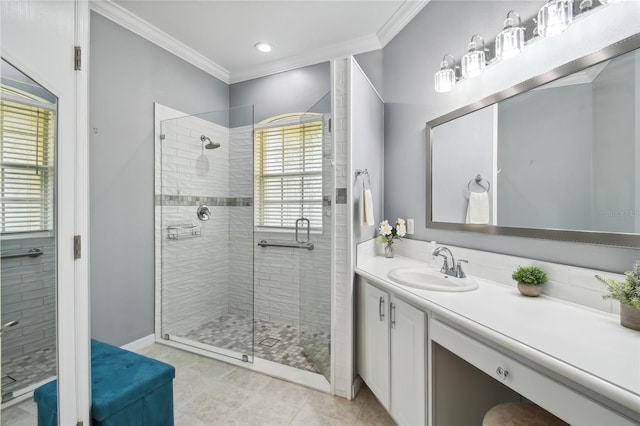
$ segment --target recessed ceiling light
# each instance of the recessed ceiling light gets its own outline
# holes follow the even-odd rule
[[[269,44],[264,42],[260,42],[255,44],[255,48],[261,52],[266,53],[270,52],[272,50],[272,46]]]

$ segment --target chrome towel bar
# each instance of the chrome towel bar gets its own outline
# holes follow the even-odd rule
[[[268,242],[264,239],[259,241],[257,245],[261,247],[266,247],[270,246],[279,247],[298,248],[312,250],[314,249],[314,244],[310,242],[300,242],[280,241]]]

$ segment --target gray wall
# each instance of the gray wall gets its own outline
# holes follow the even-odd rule
[[[92,337],[114,344],[120,345],[153,333],[154,329],[154,141],[153,101],[189,113],[196,113],[229,108],[229,87],[222,82],[151,43],[96,14],[91,13],[90,116],[91,137],[90,144],[90,264]]]
[[[368,52],[354,56],[358,64],[364,72],[368,79],[381,95],[384,91],[383,82],[384,84],[383,73],[384,49]]]
[[[369,176],[363,175],[354,180],[353,193],[354,237],[354,245],[370,239],[377,234],[378,224],[387,218],[393,226],[396,218],[383,217],[384,175],[384,105],[362,71],[358,66],[353,65],[351,85],[351,121],[352,163],[353,169],[368,169]],[[361,201],[364,183],[371,188],[373,202],[375,226],[363,227]]]
[[[230,108],[239,107],[254,104],[255,108],[255,122],[258,123],[264,119],[286,113],[305,112],[324,97],[330,90],[330,62],[310,66],[230,85]]]
[[[630,13],[623,23],[602,25],[600,21],[595,21],[601,27],[594,37],[573,35],[582,42],[573,44],[571,49],[562,47],[572,41],[571,37],[557,37],[552,47],[542,42],[528,47],[529,52],[494,66],[472,82],[464,82],[449,94],[436,94],[433,88],[433,77],[444,54],[451,53],[457,58],[461,57],[472,34],[477,33],[489,38],[497,34],[508,9],[515,9],[525,19],[535,14],[545,1],[443,1],[433,0],[386,46],[383,53],[384,73],[383,95],[385,102],[385,216],[416,218],[416,238],[472,248],[618,272],[628,270],[640,253],[636,250],[510,237],[493,236],[475,233],[425,229],[426,183],[426,146],[425,123],[457,108],[480,99],[545,70],[592,51],[597,43],[626,31],[637,32],[638,22]],[[581,21],[580,25],[589,26],[591,22]],[[544,60],[540,62],[538,54],[544,54]],[[543,44],[546,48],[544,52],[539,51]]]

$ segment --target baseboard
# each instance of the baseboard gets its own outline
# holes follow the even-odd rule
[[[363,379],[358,375],[357,375],[352,385],[352,395],[354,399],[355,399],[360,390],[364,383]]]
[[[155,334],[151,334],[146,336],[126,344],[121,346],[121,348],[127,350],[131,351],[135,351],[151,345],[155,342]]]

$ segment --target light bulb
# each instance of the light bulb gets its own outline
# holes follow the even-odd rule
[[[478,35],[473,35],[468,47],[469,51],[463,57],[461,61],[462,76],[466,79],[472,78],[482,73],[486,66],[486,58],[484,48],[484,40]],[[477,50],[474,38],[479,38],[482,42],[482,46],[481,50]]]
[[[442,61],[440,65],[440,70],[434,76],[434,87],[436,92],[441,93],[447,92],[451,90],[455,85],[456,81],[455,70],[455,59],[450,55],[448,54],[444,56]],[[452,61],[452,65],[448,64],[447,57],[451,57]]]
[[[504,23],[504,28],[502,32],[500,32],[496,38],[496,59],[506,59],[518,55],[524,46],[524,29],[521,25],[521,20],[519,15],[514,11],[509,11],[507,18]],[[513,18],[509,17],[510,13],[516,15],[518,19],[518,25],[514,27],[514,22]]]
[[[538,27],[538,34],[542,37],[550,37],[562,33],[571,23],[573,19],[573,0],[549,0],[539,11],[537,17]]]

